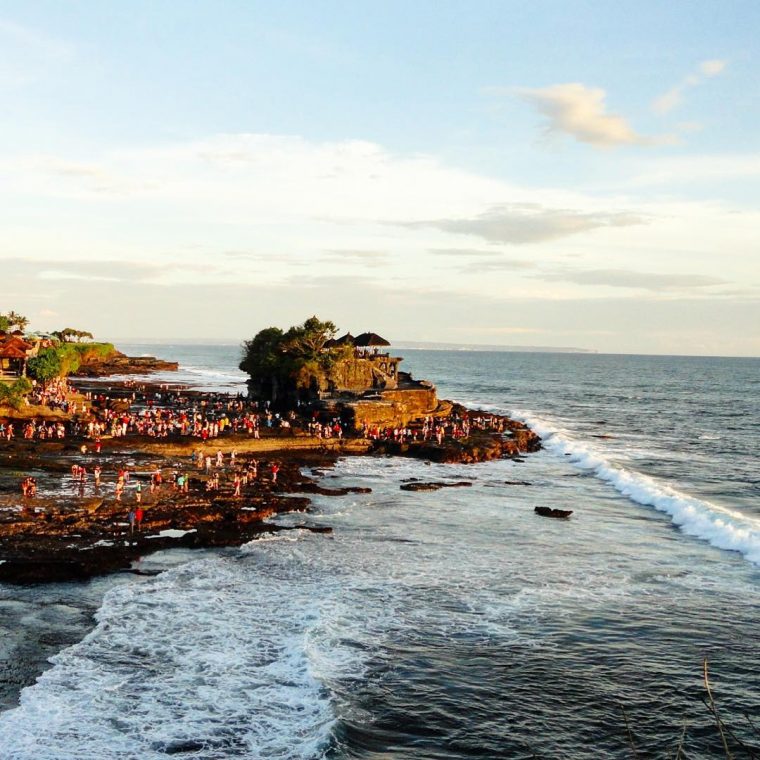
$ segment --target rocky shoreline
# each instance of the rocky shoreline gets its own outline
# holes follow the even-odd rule
[[[413,425],[404,429],[407,437],[372,439],[350,431],[330,438],[315,434],[311,422],[297,418],[281,427],[231,430],[208,440],[192,435],[141,435],[88,437],[85,419],[117,419],[135,412],[157,416],[178,414],[180,409],[218,409],[217,417],[231,416],[228,408],[245,409],[244,401],[221,395],[189,391],[168,396],[163,386],[126,381],[107,383],[74,380],[81,410],[68,416],[75,433],[60,440],[30,440],[18,435],[11,440],[0,440],[0,582],[29,583],[83,579],[111,572],[132,572],[135,561],[151,552],[172,547],[201,548],[239,545],[263,534],[283,529],[269,520],[282,512],[304,512],[305,518],[298,527],[317,530],[308,524],[309,493],[340,497],[353,489],[325,489],[314,476],[333,466],[338,457],[354,455],[409,456],[442,463],[470,463],[508,457],[515,459],[540,448],[540,438],[520,422],[450,404],[450,418],[467,427],[467,436],[420,440]],[[37,494],[21,497],[18,481],[25,476],[36,478]],[[129,518],[138,506],[145,513],[141,527],[132,529]],[[127,470],[128,484],[117,485],[115,474]],[[96,467],[104,474],[98,486],[91,477]],[[77,468],[84,468],[87,477],[82,479]]]

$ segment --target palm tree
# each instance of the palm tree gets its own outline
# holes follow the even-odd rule
[[[26,317],[13,311],[9,311],[6,316],[10,327],[16,327],[23,332],[25,331],[29,323],[29,319]]]

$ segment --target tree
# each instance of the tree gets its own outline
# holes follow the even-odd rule
[[[32,390],[32,384],[27,378],[22,377],[10,384],[0,383],[0,405],[9,405],[17,409],[21,407],[24,397]]]
[[[29,360],[27,364],[27,372],[30,376],[39,381],[46,381],[60,376],[62,369],[61,357],[59,352],[54,348],[48,348],[42,350],[37,356]]]
[[[290,328],[284,337],[284,350],[294,356],[306,359],[318,359],[327,341],[333,338],[338,331],[333,321],[321,321],[316,316],[312,316],[301,325]]]
[[[80,336],[80,331],[69,327],[67,327],[62,330],[58,331],[54,331],[52,334],[59,340],[63,342],[70,342],[76,337]]]
[[[252,378],[269,374],[278,370],[284,353],[283,344],[284,333],[280,328],[270,327],[262,330],[251,340],[243,343],[243,355],[239,367],[243,371],[248,373]]]
[[[341,350],[325,349],[326,342],[336,335],[337,329],[333,322],[321,320],[313,316],[300,325],[293,326],[284,333],[280,328],[272,327],[262,330],[251,340],[244,343],[240,369],[248,373],[251,379],[250,386],[253,395],[278,401],[283,395],[295,398],[327,387],[329,372]]]
[[[26,317],[14,311],[10,311],[6,313],[8,314],[0,315],[0,330],[4,331],[8,331],[14,328],[25,331],[29,323],[29,319]]]

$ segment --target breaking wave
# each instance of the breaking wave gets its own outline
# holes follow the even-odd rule
[[[0,754],[4,760],[56,760],[75,757],[96,759],[116,757],[152,760],[171,754],[202,760],[223,757],[268,757],[292,760],[322,757],[329,743],[334,717],[328,693],[314,671],[330,667],[322,661],[331,654],[319,647],[319,632],[331,628],[318,604],[304,594],[290,595],[282,578],[263,577],[245,557],[198,560],[165,572],[159,576],[108,591],[96,616],[97,625],[86,638],[52,658],[53,667],[22,693],[19,708],[0,714]]]
[[[579,469],[592,472],[597,478],[612,485],[617,491],[637,504],[651,507],[670,516],[673,523],[685,534],[705,540],[717,548],[740,552],[748,561],[760,565],[760,520],[736,510],[727,508],[686,494],[645,474],[626,468],[609,460],[604,452],[585,442],[576,440],[573,435],[550,420],[530,413],[514,411],[514,417],[526,423],[540,435],[547,450],[562,456]]]

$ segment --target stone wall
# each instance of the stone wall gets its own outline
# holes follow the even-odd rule
[[[344,407],[353,411],[355,428],[360,429],[365,422],[370,426],[377,425],[383,427],[405,426],[413,420],[434,414],[439,406],[436,389],[432,386],[415,388],[390,390],[382,391],[377,399],[363,399],[352,402],[345,402]]]
[[[330,371],[329,382],[335,391],[363,392],[369,389],[395,388],[397,384],[397,366],[400,359],[394,357],[374,356],[367,358],[354,356],[338,363]]]

